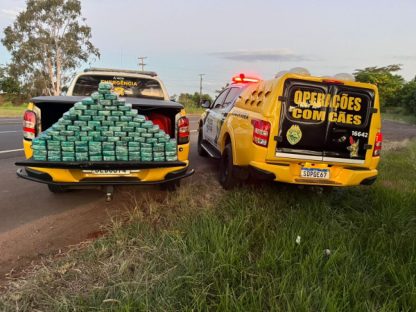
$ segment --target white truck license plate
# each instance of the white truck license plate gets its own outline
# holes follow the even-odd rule
[[[302,168],[301,171],[301,177],[304,178],[323,179],[329,179],[330,175],[329,169],[324,169],[306,168]]]

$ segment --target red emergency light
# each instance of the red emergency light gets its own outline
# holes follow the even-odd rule
[[[342,85],[345,83],[341,81],[336,79],[324,79],[322,80],[324,83],[338,85]]]
[[[260,81],[260,79],[253,77],[247,77],[242,73],[237,76],[235,76],[232,78],[232,82],[235,83],[255,83]]]

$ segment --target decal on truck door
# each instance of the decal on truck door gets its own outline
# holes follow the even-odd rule
[[[374,99],[374,93],[369,90],[325,83],[297,80],[287,80],[285,84],[284,99],[281,114],[281,125],[279,131],[279,136],[282,140],[277,144],[276,157],[283,157],[340,162],[364,163],[371,118],[371,109]]]
[[[317,91],[310,91],[296,90],[294,94],[294,99],[293,101],[296,106],[291,108],[291,118],[300,120],[323,121],[327,120],[330,122],[335,122],[343,124],[357,125],[357,126],[362,124],[362,116],[358,113],[361,109],[362,98],[349,95],[345,93],[332,95]],[[322,108],[328,108],[331,110],[322,110]]]
[[[286,136],[288,141],[291,145],[295,145],[296,144],[301,140],[302,136],[302,132],[299,126],[297,125],[292,125],[287,132]]]

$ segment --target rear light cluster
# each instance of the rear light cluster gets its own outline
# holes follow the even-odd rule
[[[23,123],[23,135],[24,139],[31,140],[35,138],[36,134],[36,114],[32,111],[28,110],[24,112]]]
[[[185,144],[189,142],[190,133],[189,124],[189,119],[186,117],[181,117],[178,121],[178,144]]]
[[[380,156],[382,147],[382,143],[383,137],[381,132],[378,132],[376,135],[374,147],[373,154],[373,156]]]
[[[268,145],[271,126],[271,124],[270,123],[266,121],[253,119],[252,121],[253,129],[253,143],[260,146],[267,147]]]

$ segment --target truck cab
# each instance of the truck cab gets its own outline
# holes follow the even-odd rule
[[[219,179],[224,188],[232,188],[238,181],[251,176],[287,183],[330,186],[347,186],[371,184],[376,180],[382,140],[378,91],[376,86],[353,81],[311,76],[306,74],[286,73],[279,77],[266,81],[238,76],[233,79],[233,83],[224,90],[202,116],[199,125],[198,150],[201,156],[209,156],[220,159]]]
[[[52,192],[61,192],[67,188],[96,185],[113,185],[128,184],[132,185],[153,184],[161,184],[173,190],[179,183],[180,179],[191,175],[194,171],[188,171],[189,163],[189,121],[181,104],[169,101],[169,96],[162,82],[154,72],[147,72],[127,70],[93,68],[80,73],[74,78],[69,87],[66,96],[44,96],[32,98],[24,115],[23,143],[26,160],[15,164],[24,167],[18,170],[18,176],[30,180],[46,184]],[[177,142],[177,161],[167,162],[150,162],[142,163],[137,161],[67,162],[56,163],[50,162],[41,162],[33,160],[32,140],[54,124],[76,103],[89,96],[98,89],[98,85],[103,82],[110,82],[113,86],[113,91],[117,94],[148,120],[150,120],[168,135]]]

